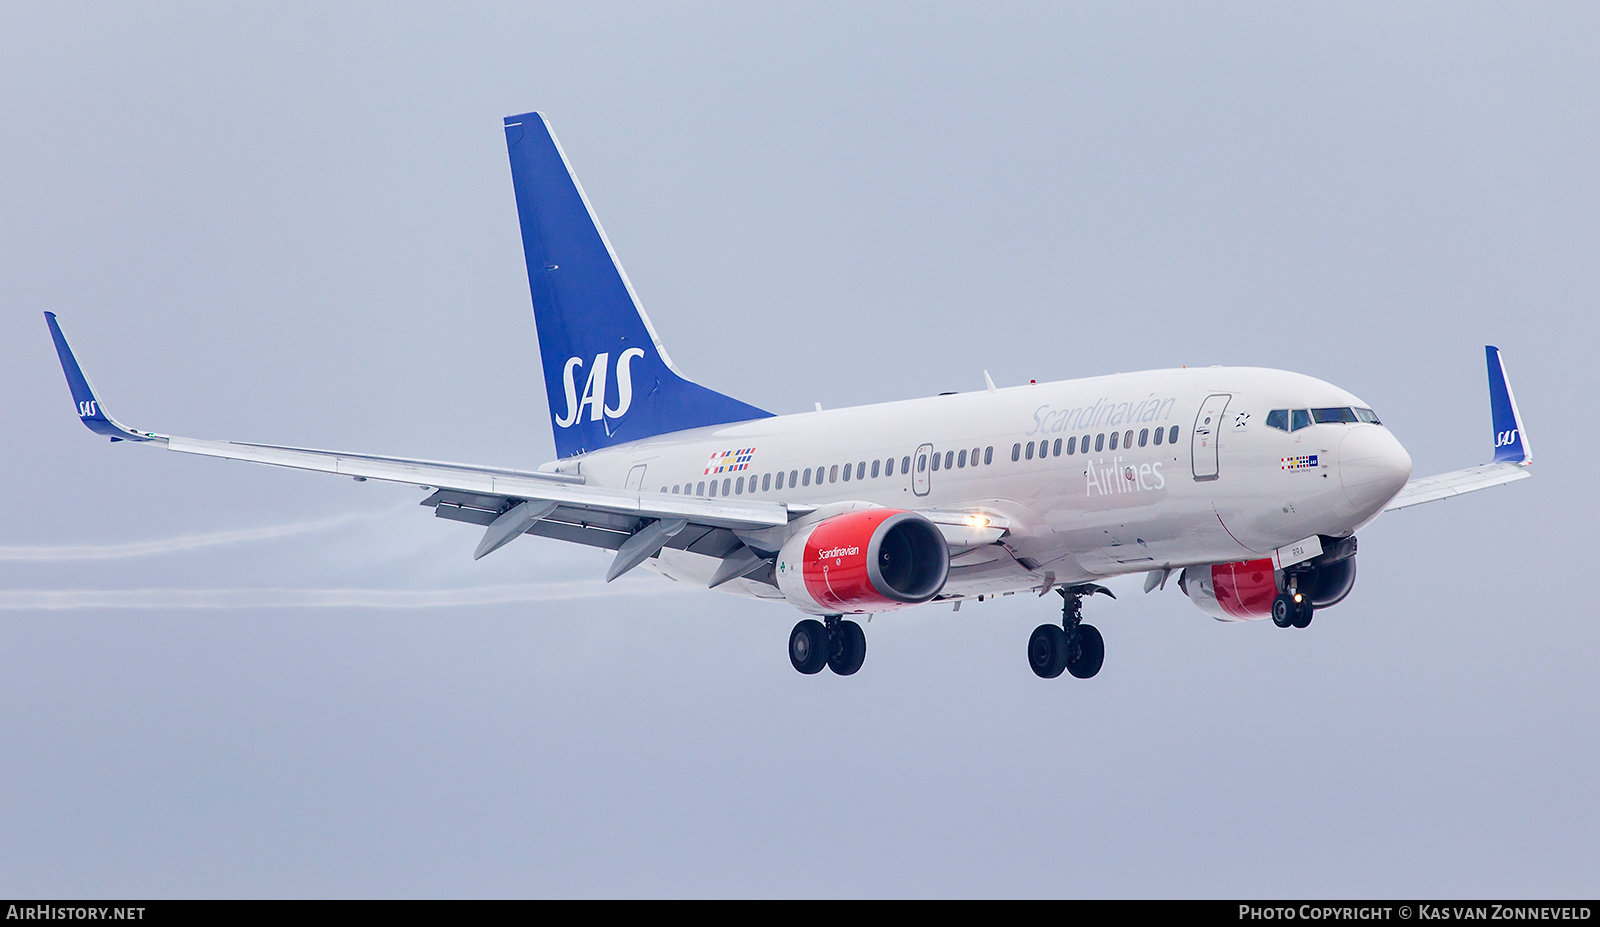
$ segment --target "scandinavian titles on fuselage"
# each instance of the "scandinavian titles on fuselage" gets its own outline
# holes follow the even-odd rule
[[[1063,409],[1052,409],[1049,404],[1040,405],[1033,414],[1034,427],[1023,436],[1090,429],[1105,426],[1117,426],[1124,423],[1144,423],[1168,420],[1175,406],[1176,397],[1156,398],[1153,393],[1145,399],[1134,402],[1115,402],[1108,398],[1103,398],[1090,405]]]

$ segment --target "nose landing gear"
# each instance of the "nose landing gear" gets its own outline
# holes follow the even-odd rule
[[[1040,678],[1055,678],[1065,670],[1077,678],[1090,678],[1097,674],[1102,666],[1105,652],[1103,637],[1094,626],[1082,623],[1082,597],[1099,593],[1115,598],[1109,589],[1092,583],[1058,589],[1064,600],[1061,626],[1050,624],[1038,626],[1030,637],[1028,655],[1030,667]]]
[[[1271,608],[1271,616],[1274,624],[1281,628],[1293,627],[1302,629],[1308,627],[1312,620],[1314,611],[1314,605],[1309,594],[1299,591],[1298,577],[1291,574],[1288,578],[1288,588],[1274,597]]]

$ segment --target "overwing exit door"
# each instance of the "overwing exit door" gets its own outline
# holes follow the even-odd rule
[[[926,496],[930,490],[930,473],[929,460],[932,453],[932,444],[924,444],[918,447],[913,458],[913,491],[916,496]]]

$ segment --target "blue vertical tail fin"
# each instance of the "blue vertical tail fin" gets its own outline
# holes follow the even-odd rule
[[[685,429],[769,417],[764,411],[684,379],[672,365],[547,122],[539,112],[505,118],[505,130],[557,455],[563,458],[617,444]]]

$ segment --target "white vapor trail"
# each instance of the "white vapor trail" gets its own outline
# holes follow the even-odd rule
[[[282,538],[331,529],[365,521],[375,521],[392,515],[401,510],[397,508],[376,512],[354,513],[327,518],[248,529],[176,536],[146,541],[102,545],[28,546],[0,546],[0,561],[71,561],[121,559],[172,553],[229,544]]]
[[[500,585],[449,589],[383,589],[343,588],[309,589],[279,588],[197,589],[162,588],[111,590],[78,589],[60,590],[0,590],[0,611],[99,609],[169,609],[314,608],[354,607],[361,608],[432,608],[575,600],[610,595],[646,594],[656,596],[685,588],[635,582],[612,586],[595,580]]]

